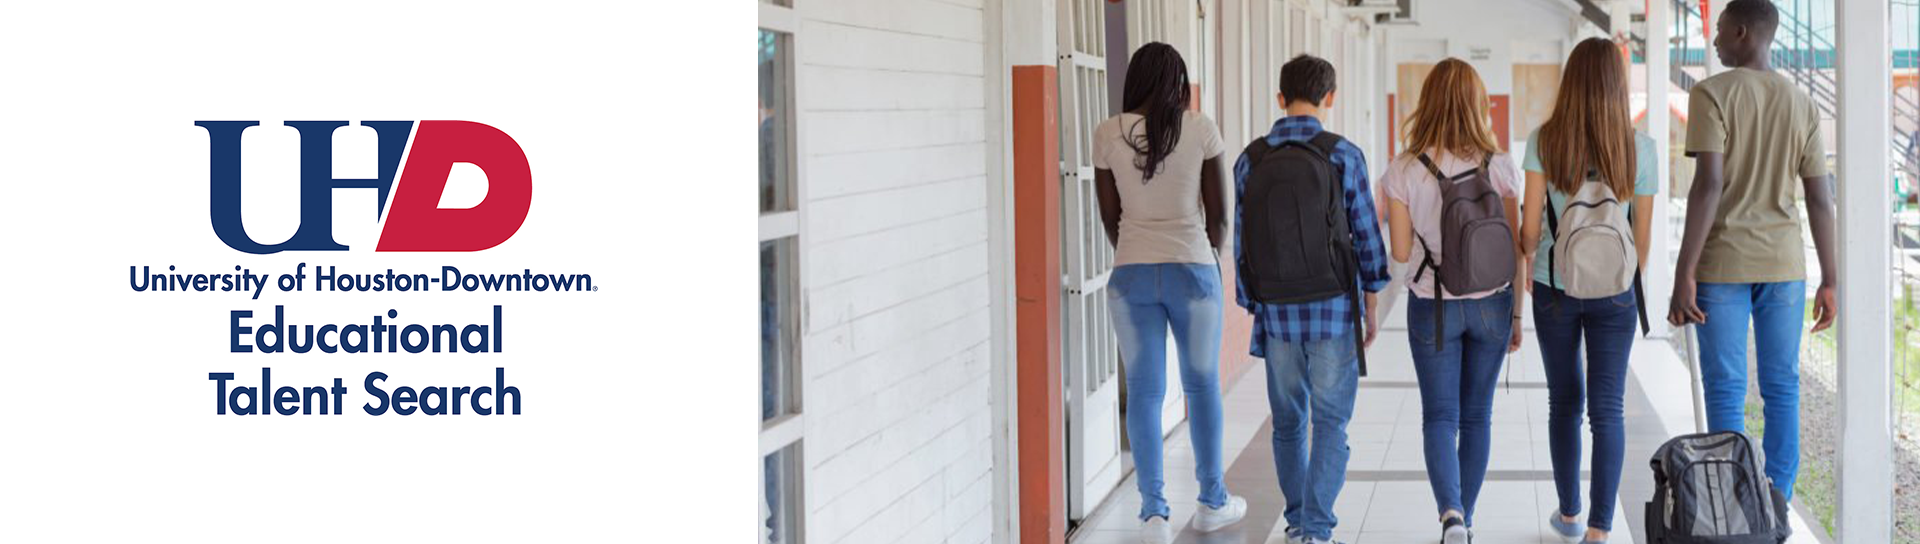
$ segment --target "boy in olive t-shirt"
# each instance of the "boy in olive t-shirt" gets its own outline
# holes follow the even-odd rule
[[[1733,0],[1720,15],[1714,42],[1718,56],[1730,70],[1701,81],[1691,91],[1685,153],[1696,158],[1696,176],[1690,195],[1669,320],[1674,325],[1698,324],[1700,360],[1709,429],[1744,432],[1748,322],[1752,323],[1757,358],[1757,381],[1763,402],[1765,471],[1783,495],[1791,498],[1799,458],[1798,376],[1801,329],[1805,319],[1806,271],[1796,190],[1804,190],[1807,214],[1822,272],[1816,299],[1814,332],[1830,327],[1836,313],[1832,201],[1818,115],[1808,95],[1768,66],[1768,53],[1779,14],[1767,0]]]

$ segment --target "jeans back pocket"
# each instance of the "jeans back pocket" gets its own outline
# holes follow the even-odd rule
[[[1150,292],[1153,281],[1153,271],[1149,265],[1123,265],[1112,269],[1109,273],[1105,291],[1110,300],[1130,303],[1149,302],[1154,294]]]
[[[1185,294],[1189,300],[1204,300],[1220,297],[1223,291],[1219,268],[1215,265],[1205,264],[1183,264],[1176,266],[1180,271],[1183,286],[1187,287]]]

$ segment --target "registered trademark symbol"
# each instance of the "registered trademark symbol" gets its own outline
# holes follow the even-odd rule
[[[599,286],[594,286],[592,289],[592,291],[596,292],[599,290]]]

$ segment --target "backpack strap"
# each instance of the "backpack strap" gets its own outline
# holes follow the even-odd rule
[[[1548,236],[1553,242],[1547,252],[1549,275],[1549,288],[1560,289],[1557,279],[1557,274],[1554,255],[1557,247],[1558,215],[1554,210],[1552,198],[1553,188],[1549,187],[1545,190],[1546,207],[1543,211],[1547,218],[1548,226]]]
[[[1444,349],[1444,314],[1443,309],[1445,289],[1440,279],[1438,265],[1433,261],[1431,249],[1422,237],[1416,231],[1415,236],[1422,249],[1423,257],[1412,279],[1412,283],[1418,283],[1424,272],[1430,269],[1434,272],[1433,290],[1435,301],[1435,336],[1437,344],[1436,349]]]
[[[1645,298],[1641,269],[1637,266],[1634,275],[1632,288],[1635,295],[1637,312],[1642,333],[1644,338],[1650,334],[1650,330],[1648,316],[1646,310],[1647,306]]]
[[[1364,295],[1358,281],[1354,281],[1352,289],[1348,297],[1350,301],[1349,311],[1352,322],[1352,332],[1355,341],[1358,369],[1358,375],[1364,378],[1367,374],[1366,347],[1365,341],[1366,331],[1364,324],[1363,307],[1361,300]]]
[[[1422,152],[1417,157],[1419,161],[1434,177],[1438,181],[1443,181],[1451,179],[1443,173],[1426,153]]]
[[[1419,282],[1425,271],[1431,269],[1435,271],[1436,276],[1436,287],[1438,284],[1438,271],[1437,264],[1432,261],[1432,252],[1422,236],[1415,231],[1416,240],[1421,247],[1422,253],[1422,258],[1416,269],[1411,281],[1415,283]]]
[[[1266,136],[1261,136],[1256,138],[1244,149],[1243,153],[1247,158],[1247,165],[1251,167],[1258,164],[1265,154],[1272,150],[1273,146],[1268,145]]]
[[[1351,328],[1355,344],[1359,377],[1368,375],[1365,351],[1365,330],[1362,300],[1364,293],[1357,280],[1349,280],[1350,286],[1348,293]],[[1307,141],[1308,145],[1320,153],[1331,164],[1340,143],[1345,139],[1337,133],[1323,130]],[[1329,211],[1337,212],[1340,220],[1347,220],[1348,215],[1344,196],[1344,178],[1336,185]],[[1351,249],[1351,240],[1347,240],[1343,254],[1348,265],[1346,269],[1357,274],[1359,269],[1358,258]],[[1338,172],[1339,165],[1335,164],[1336,175],[1344,177],[1344,172]]]
[[[1439,280],[1439,273],[1436,267],[1434,287],[1434,336],[1436,343],[1435,352],[1445,350],[1444,304],[1445,300],[1445,288]]]
[[[1634,275],[1632,288],[1635,294],[1637,312],[1643,337],[1649,336],[1650,332],[1649,322],[1642,278],[1644,263],[1638,263]],[[1628,215],[1629,229],[1632,229],[1633,207],[1633,202],[1630,198],[1626,207]]]
[[[1443,173],[1427,154],[1422,153],[1417,157],[1420,161],[1437,181],[1455,182],[1472,177],[1487,169],[1491,155],[1484,158],[1480,167],[1468,169],[1450,176]]]
[[[1320,151],[1329,158],[1333,157],[1337,150],[1338,143],[1345,139],[1339,134],[1324,130],[1309,140],[1309,144]]]
[[[1364,292],[1356,278],[1349,280],[1351,287],[1348,294],[1350,319],[1354,338],[1358,368],[1358,375],[1363,377],[1368,374],[1365,343],[1366,331],[1362,300]],[[1330,164],[1338,149],[1338,144],[1345,139],[1337,133],[1323,130],[1308,141],[1309,145],[1323,154]],[[1333,196],[1335,207],[1339,213],[1339,220],[1347,220],[1349,215],[1343,195],[1345,191],[1344,172],[1338,172],[1340,166],[1335,164],[1336,175],[1342,177]],[[1357,276],[1359,269],[1358,257],[1351,248],[1351,240],[1347,240],[1345,245],[1347,250],[1343,252],[1349,265],[1346,269]]]

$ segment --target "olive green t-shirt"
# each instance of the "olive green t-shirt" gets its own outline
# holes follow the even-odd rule
[[[1806,277],[1801,227],[1801,212],[1795,201],[1803,178],[1828,174],[1818,113],[1809,97],[1785,77],[1770,71],[1735,68],[1698,82],[1691,91],[1685,147],[1689,156],[1702,152],[1724,153],[1723,191],[1700,258],[1696,281],[1720,283],[1757,283],[1802,280]]]

